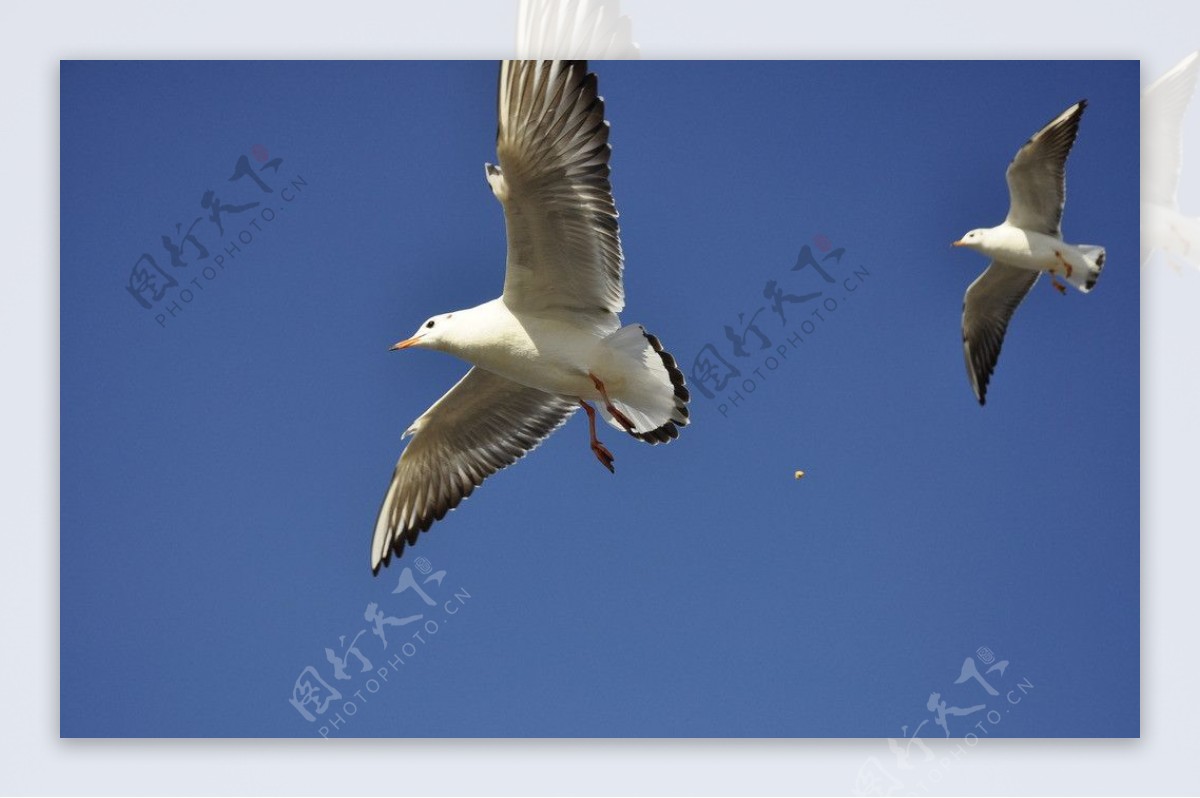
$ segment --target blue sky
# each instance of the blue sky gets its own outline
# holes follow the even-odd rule
[[[595,63],[612,126],[613,178],[627,258],[625,321],[645,323],[688,368],[708,344],[755,385],[739,402],[693,388],[693,422],[671,446],[650,447],[606,429],[617,475],[593,461],[581,415],[520,463],[494,477],[378,579],[369,574],[370,529],[407,426],[466,369],[446,354],[386,351],[430,315],[479,303],[501,290],[504,222],[481,169],[494,155],[496,63],[63,63],[62,68],[62,459],[61,733],[67,736],[584,736],[856,736],[943,735],[926,703],[933,692],[970,715],[948,717],[951,737],[982,723],[990,736],[1136,736],[1138,728],[1138,68],[1136,62],[908,63]],[[986,261],[948,244],[969,228],[999,223],[1008,208],[1003,168],[1026,137],[1082,96],[1091,101],[1068,166],[1067,240],[1107,246],[1107,269],[1091,296],[1038,286],[1016,314],[984,409],[972,397],[961,357],[961,294]],[[288,699],[308,666],[341,696],[309,721]],[[423,585],[435,606],[393,588],[419,555],[443,578]],[[767,350],[751,335],[746,359],[735,356],[723,330],[758,311]],[[983,677],[999,695],[960,677],[965,659],[987,668],[985,647],[1008,666]],[[769,280],[791,295],[822,294],[777,316],[762,294]],[[360,633],[357,658],[338,680],[324,654]],[[846,250],[839,261],[793,271],[803,246]],[[423,617],[374,637],[363,611],[373,601],[388,618]],[[208,256],[184,242],[175,268],[161,236],[179,245],[189,227]],[[222,206],[223,239],[201,201],[210,189]],[[148,309],[127,289],[135,265],[158,282],[139,286]],[[782,344],[788,356],[773,371],[764,358]]]

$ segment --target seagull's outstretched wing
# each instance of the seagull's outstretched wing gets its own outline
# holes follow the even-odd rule
[[[1184,59],[1144,91],[1142,105],[1142,202],[1162,205],[1173,208],[1177,206],[1177,188],[1182,160],[1182,125],[1184,115],[1195,89],[1200,68],[1200,51]]]
[[[1013,313],[1040,276],[1039,272],[1011,266],[998,262],[993,262],[969,287],[964,298],[962,325],[964,354],[968,376],[979,403],[984,405],[989,380],[999,356],[1006,330]]]
[[[376,572],[389,562],[393,549],[399,556],[405,544],[412,545],[419,535],[473,492],[488,476],[516,461],[564,423],[578,406],[573,400],[526,387],[475,366],[449,391],[412,424],[405,434],[414,436],[400,456],[376,523],[372,547],[372,569]]]
[[[544,312],[548,310],[617,313],[625,306],[622,279],[623,260],[616,211],[609,180],[609,130],[594,74],[587,73],[586,61],[504,61],[501,66],[499,89],[498,166],[487,165],[488,181],[504,208],[508,241],[507,267],[503,298],[515,312]]]
[[[596,59],[637,59],[641,53],[633,39],[632,24],[629,17],[620,14],[620,0],[520,0],[518,7],[518,24],[516,53],[519,58],[545,58],[584,57]]]
[[[1019,228],[1061,237],[1061,220],[1065,198],[1065,162],[1077,135],[1080,119],[1087,103],[1082,99],[1046,125],[1022,146],[1008,167],[1006,174],[1010,195],[1010,209],[1006,222]]]

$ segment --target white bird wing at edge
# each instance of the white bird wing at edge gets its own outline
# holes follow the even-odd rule
[[[372,545],[372,570],[377,573],[381,565],[387,565],[394,550],[397,554],[474,491],[488,476],[518,460],[564,423],[579,406],[571,399],[530,388],[474,366],[459,382],[420,416],[404,434],[413,436],[398,461],[376,523]]]
[[[616,211],[609,179],[609,127],[604,118],[604,103],[597,93],[597,80],[583,61],[505,61],[501,66],[499,86],[498,168],[488,165],[488,179],[505,212],[508,250],[503,299],[514,312],[619,313],[624,307],[623,260]]]
[[[629,17],[620,14],[620,0],[573,0],[566,2],[559,0],[520,0],[518,7],[516,54],[520,59],[577,57],[607,59],[637,59],[641,52],[633,39],[632,23]]]
[[[987,386],[998,359],[1008,324],[1014,312],[1040,276],[1040,272],[1024,269],[993,261],[988,267],[968,288],[964,298],[962,325],[964,354],[968,375],[975,394],[981,405],[985,404]]]
[[[1200,51],[1184,59],[1145,90],[1142,102],[1142,168],[1142,202],[1161,205],[1177,208],[1177,188],[1182,162],[1182,133],[1183,119],[1191,97],[1194,93],[1200,66]]]
[[[1065,162],[1076,138],[1079,124],[1086,102],[1081,99],[1041,129],[1022,146],[1007,168],[1006,177],[1010,194],[1010,208],[1006,223],[1022,229],[1061,237],[1061,220],[1065,198]]]

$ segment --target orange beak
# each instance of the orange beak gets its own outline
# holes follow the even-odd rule
[[[957,240],[957,241],[952,242],[952,247],[959,247],[966,246],[965,242],[961,240]]]
[[[394,351],[406,349],[416,345],[421,338],[418,336],[398,342],[391,347],[389,351]]]

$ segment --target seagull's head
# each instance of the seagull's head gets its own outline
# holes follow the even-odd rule
[[[968,247],[982,252],[986,245],[985,240],[987,231],[982,229],[975,229],[968,232],[956,241],[952,242],[952,246],[957,247]]]
[[[453,312],[432,317],[426,320],[411,337],[395,344],[391,347],[392,351],[401,350],[415,347],[432,349],[437,350],[444,349],[448,333],[453,324]]]

